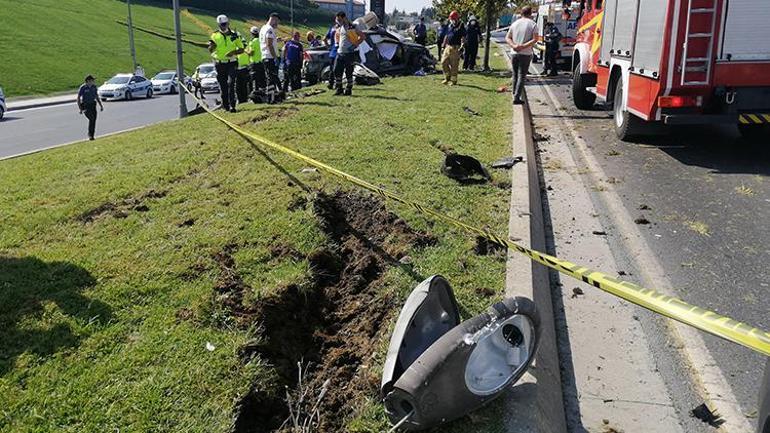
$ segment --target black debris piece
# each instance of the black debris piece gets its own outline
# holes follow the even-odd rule
[[[523,162],[523,156],[517,156],[515,157],[506,157],[496,161],[491,164],[491,167],[497,169],[508,169],[514,166],[516,163]]]
[[[441,168],[441,172],[445,175],[460,182],[488,181],[492,178],[486,168],[476,159],[470,156],[455,154],[447,154]]]
[[[584,295],[584,291],[579,287],[575,287],[572,289],[572,293],[571,298],[576,298],[579,296],[580,296]]]
[[[480,116],[480,113],[467,106],[463,107],[463,108],[465,112],[473,116]]]
[[[713,411],[704,403],[691,410],[691,416],[692,416],[710,425],[717,428],[726,422],[716,411]]]

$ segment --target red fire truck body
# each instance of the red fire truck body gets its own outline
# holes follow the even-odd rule
[[[770,0],[584,0],[573,58],[573,97],[577,108],[590,108],[597,98],[612,104],[617,135],[623,139],[642,133],[644,121],[661,121],[667,124],[689,124],[730,123],[738,125],[743,134],[754,135],[765,131],[770,121],[770,46],[762,36],[770,27]]]

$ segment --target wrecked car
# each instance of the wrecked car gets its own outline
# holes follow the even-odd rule
[[[362,44],[359,49],[363,65],[381,77],[388,76],[410,75],[421,69],[426,70],[434,69],[437,61],[426,47],[407,40],[400,36],[381,27],[377,27],[363,32],[366,36],[366,44]],[[332,67],[332,63],[329,57],[329,47],[308,48],[304,53],[303,71],[302,73],[303,79],[311,85],[328,79]]]

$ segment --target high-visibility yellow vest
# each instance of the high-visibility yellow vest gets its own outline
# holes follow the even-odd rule
[[[250,60],[251,63],[260,63],[262,59],[262,56],[259,38],[255,37],[248,44],[251,51]]]
[[[238,64],[238,68],[240,69],[248,67],[250,63],[250,56],[244,50],[244,52],[238,55],[237,56]],[[244,40],[241,40],[242,44],[246,44]]]
[[[237,61],[236,56],[227,57],[227,52],[228,53],[239,48],[244,48],[242,41],[237,32],[231,30],[231,32],[226,35],[219,31],[213,33],[210,38],[217,46],[211,55],[214,60],[221,62]]]

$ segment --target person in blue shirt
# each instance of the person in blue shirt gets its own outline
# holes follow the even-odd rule
[[[436,41],[438,53],[438,59],[440,60],[442,55],[443,45],[444,39],[446,35],[448,29],[448,25],[444,18],[440,18],[439,22],[440,24],[437,33],[437,41]]]
[[[303,57],[303,47],[300,40],[301,37],[299,32],[295,31],[291,40],[286,42],[283,49],[284,76],[283,91],[287,92],[290,84],[293,92],[301,88],[301,72]]]
[[[424,17],[420,17],[420,22],[414,27],[413,32],[415,36],[415,42],[419,44],[424,46],[426,44],[427,34],[427,28],[424,22]]]
[[[325,40],[326,45],[330,47],[329,54],[329,58],[331,62],[331,70],[329,76],[328,89],[334,89],[335,85],[335,75],[333,71],[338,49],[336,38],[337,25],[336,21],[329,29],[326,35]]]

